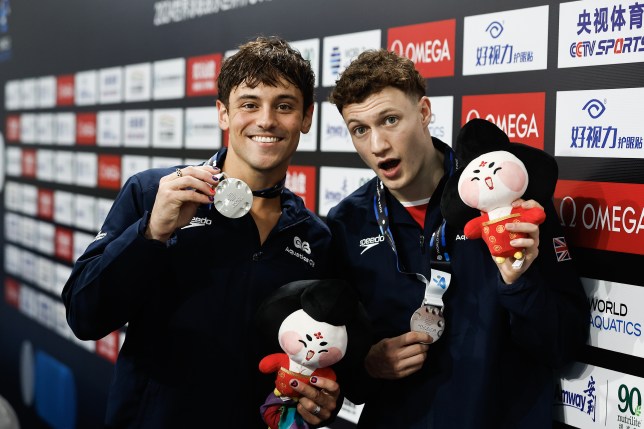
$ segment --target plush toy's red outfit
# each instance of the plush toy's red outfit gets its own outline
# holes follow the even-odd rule
[[[288,396],[292,398],[297,398],[300,396],[298,392],[292,389],[290,385],[291,380],[295,379],[302,383],[309,384],[311,376],[323,377],[335,381],[336,377],[335,373],[330,367],[318,368],[312,374],[308,376],[288,370],[289,366],[289,358],[287,354],[283,353],[275,353],[265,357],[260,361],[259,368],[262,373],[270,373],[277,372],[277,376],[275,381],[275,385],[281,396]]]
[[[523,222],[535,224],[540,224],[544,222],[545,218],[545,212],[540,208],[525,209],[519,207],[511,209],[511,214],[496,219],[490,220],[488,214],[484,213],[480,216],[471,220],[465,225],[464,230],[465,235],[468,239],[483,238],[487,245],[492,255],[496,257],[512,257],[518,249],[510,245],[510,241],[517,238],[525,238],[527,234],[506,231],[505,224]]]

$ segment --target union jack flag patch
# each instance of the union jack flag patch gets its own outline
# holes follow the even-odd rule
[[[568,247],[566,242],[565,237],[554,237],[553,240],[553,244],[558,263],[560,262],[572,259],[570,255]]]

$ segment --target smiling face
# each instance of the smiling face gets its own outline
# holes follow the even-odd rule
[[[298,310],[291,314],[283,321],[278,334],[279,344],[292,361],[305,367],[312,369],[327,367],[341,360],[346,352],[348,338],[346,326],[336,326],[323,322],[319,322],[312,318],[303,310]]]
[[[431,117],[431,106],[428,97],[415,98],[394,87],[387,87],[381,91],[371,95],[361,102],[348,104],[343,107],[342,114],[356,149],[362,159],[378,176],[394,196],[401,201],[413,201],[429,197],[433,188],[428,192],[428,185],[441,167],[427,127]]]
[[[221,128],[229,131],[229,153],[225,162],[227,172],[239,178],[244,178],[251,182],[257,181],[260,176],[267,182],[260,185],[272,185],[283,178],[291,158],[297,148],[301,132],[307,133],[311,127],[313,108],[312,104],[305,112],[302,92],[296,87],[282,78],[276,86],[261,84],[251,87],[244,83],[234,88],[230,93],[227,106],[220,101],[216,101],[219,111],[219,123]]]
[[[510,206],[512,202],[523,195],[528,186],[528,175],[524,164],[512,153],[505,151],[493,151],[482,155],[471,161],[464,169],[459,179],[458,187],[459,194],[464,203],[473,208],[486,212],[497,208]]]

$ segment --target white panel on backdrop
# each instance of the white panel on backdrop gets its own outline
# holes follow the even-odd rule
[[[329,102],[321,102],[321,128],[320,132],[321,144],[321,152],[355,152],[351,138],[342,116],[335,105]]]
[[[644,419],[641,415],[642,395],[644,388],[644,379],[603,368],[580,363],[575,363],[556,385],[553,411],[555,419],[574,427],[585,429],[604,428],[625,429],[629,428],[633,429],[643,427]]]
[[[21,272],[21,277],[25,280],[32,284],[35,284],[37,280],[37,266],[36,268],[37,260],[37,256],[33,253],[29,251],[22,251]]]
[[[221,148],[221,132],[218,122],[218,111],[217,107],[195,107],[185,109],[185,147],[191,149],[202,149],[215,150]]]
[[[151,99],[152,89],[152,67],[151,63],[142,63],[125,66],[125,74],[124,97],[126,102],[147,101]]]
[[[74,113],[68,112],[64,112],[56,114],[54,124],[55,142],[60,145],[72,145],[75,143],[76,117]]]
[[[9,111],[14,110],[19,110],[22,106],[22,102],[20,94],[21,88],[21,81],[17,80],[10,80],[5,83],[4,91],[5,99],[5,109]]]
[[[55,262],[43,257],[39,257],[37,260],[36,267],[37,271],[36,276],[36,283],[42,290],[50,291],[53,283],[54,277]]]
[[[326,87],[334,86],[336,80],[353,59],[365,50],[381,48],[381,29],[373,30],[333,36],[328,36],[323,39],[323,81],[322,85]]]
[[[644,158],[643,142],[644,136],[644,128],[642,120],[642,101],[644,97],[644,88],[622,88],[614,89],[579,91],[557,91],[555,146],[555,155],[560,156],[615,158]]]
[[[74,194],[64,191],[58,191],[54,191],[54,222],[67,226],[72,225],[73,221]]]
[[[51,150],[43,149],[39,149],[36,153],[36,161],[37,165],[36,172],[36,178],[41,181],[49,182],[53,182],[56,176],[55,167],[55,151]]]
[[[36,120],[37,114],[32,114],[26,113],[21,115],[20,120],[20,128],[21,142],[31,144],[36,143]]]
[[[93,153],[76,153],[74,159],[74,179],[73,183],[78,186],[94,188],[97,184],[97,174],[98,168],[97,163],[98,161],[97,154]]]
[[[74,203],[74,226],[78,228],[93,231],[95,230],[96,216],[96,198],[92,196],[78,194],[75,198]]]
[[[585,1],[565,2],[560,4],[559,17],[558,62],[558,68],[591,66],[609,64],[620,64],[644,61],[644,36],[642,32],[642,3],[635,0],[624,1],[616,0],[604,0],[592,5]]]
[[[98,85],[98,75],[96,70],[90,70],[86,71],[75,73],[75,80],[74,97],[76,105],[81,106],[93,105],[97,103],[98,93],[97,87]]]
[[[438,138],[450,146],[452,146],[453,126],[453,106],[454,96],[431,97],[430,95],[431,109],[432,114],[429,126],[430,134],[434,137]]]
[[[103,104],[120,103],[123,98],[123,67],[112,67],[99,70],[99,103]]]
[[[322,166],[320,170],[319,200],[320,202],[318,212],[320,216],[326,216],[329,210],[351,193],[376,175],[371,169],[365,168],[356,168],[326,167]]]
[[[123,125],[124,129],[123,133],[124,141],[124,145],[127,147],[147,147],[150,145],[151,123],[151,114],[149,110],[129,110],[124,113]]]
[[[123,155],[121,159],[121,177],[122,185],[133,175],[142,171],[149,169],[151,162],[149,156],[129,155]]]
[[[152,146],[158,148],[181,148],[183,141],[183,109],[157,109],[153,111],[152,130]]]
[[[112,206],[113,200],[102,198],[98,198],[96,206],[95,230],[98,231],[100,230],[108,213]]]
[[[313,39],[302,40],[296,41],[290,41],[289,44],[295,49],[299,51],[304,59],[309,61],[312,69],[315,75],[315,87],[318,87],[319,83],[319,66],[320,44],[320,38],[315,38]]]
[[[590,335],[587,343],[592,346],[644,358],[644,339],[642,335],[642,327],[644,323],[644,288],[626,284],[603,280],[583,278],[582,280],[586,294],[591,304]]]
[[[19,275],[21,257],[22,257],[20,248],[12,245],[5,244],[4,249],[5,258],[4,259],[5,264],[4,265],[5,272],[12,275]]]
[[[75,261],[83,254],[86,249],[94,240],[95,236],[90,234],[85,233],[78,231],[74,231],[73,236],[74,249],[73,250],[73,261]]]
[[[120,146],[122,139],[122,113],[119,111],[99,111],[97,114],[97,130],[96,141],[98,146]]]
[[[38,207],[38,189],[35,185],[23,184],[21,188],[22,198],[20,210],[24,214],[32,216],[36,216]]]
[[[156,156],[151,158],[151,163],[150,168],[165,168],[172,167],[178,165],[182,165],[182,158]]]
[[[38,224],[38,241],[37,250],[46,255],[53,256],[54,252],[55,226],[51,223],[40,221]]]
[[[57,151],[55,154],[55,171],[56,175],[55,180],[57,183],[70,184],[74,183],[75,172],[74,153],[70,151]]]
[[[6,174],[9,176],[19,177],[22,173],[22,162],[21,164],[22,156],[22,152],[21,148],[13,146],[6,147]]]
[[[23,79],[20,86],[21,107],[24,109],[32,109],[37,107],[36,96],[36,88],[37,80],[33,78]]]
[[[37,107],[44,108],[52,108],[56,106],[56,98],[57,84],[55,76],[43,76],[38,79],[36,89]]]
[[[167,60],[157,61],[153,63],[153,87],[152,94],[154,100],[159,100],[179,98],[184,97],[185,91],[185,58],[176,58]]]
[[[548,26],[548,6],[537,7],[498,12],[464,18],[463,54],[463,75],[526,71],[527,70],[542,70],[547,68]]]
[[[314,110],[313,114],[311,127],[308,133],[305,134],[303,133],[300,134],[300,139],[297,151],[302,152],[312,152],[316,151],[317,147],[318,135],[318,118],[320,114],[319,109],[319,103],[314,103]]]
[[[15,243],[19,242],[19,230],[21,218],[18,214],[7,212],[4,217],[4,228],[5,238],[9,241]]]
[[[43,113],[37,115],[36,120],[36,143],[43,144],[55,144],[54,135],[54,124],[55,116],[50,113]]]

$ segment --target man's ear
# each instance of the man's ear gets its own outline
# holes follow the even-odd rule
[[[309,132],[312,125],[314,109],[314,103],[312,103],[305,111],[302,123],[301,132],[305,134]]]
[[[224,103],[217,99],[216,104],[218,111],[218,120],[220,129],[225,130],[229,129],[229,118],[227,108]]]
[[[427,96],[422,96],[418,103],[420,111],[421,117],[421,121],[424,127],[428,127],[430,123],[431,119],[431,102]]]

